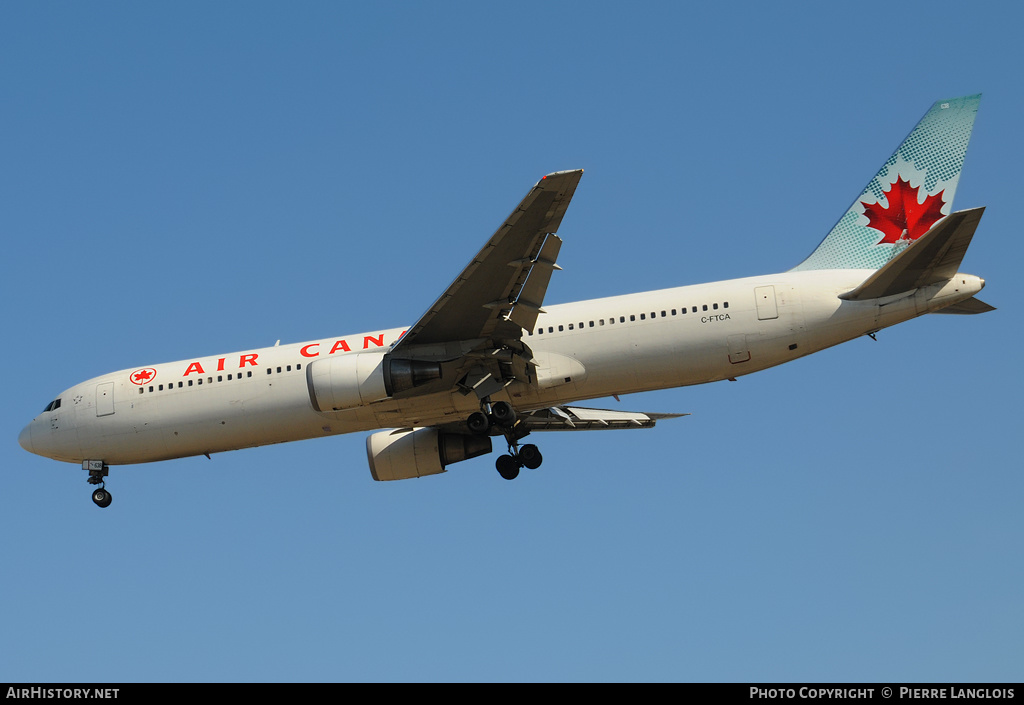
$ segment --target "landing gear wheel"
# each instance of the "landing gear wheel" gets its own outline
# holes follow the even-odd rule
[[[518,453],[519,459],[523,466],[531,470],[539,468],[542,463],[543,457],[537,446],[532,444],[527,444],[520,447]]]
[[[104,479],[109,473],[109,466],[101,460],[84,460],[82,463],[82,469],[88,471],[89,475],[87,479],[87,483],[97,487],[92,493],[92,499],[95,504],[102,508],[109,506],[112,500],[111,494],[105,490],[105,484]]]
[[[476,435],[487,435],[491,427],[491,421],[486,415],[481,412],[474,412],[468,417],[467,422],[468,427],[471,432]]]
[[[510,404],[506,402],[500,401],[493,404],[491,408],[492,415],[496,424],[505,427],[509,427],[516,421],[516,413]]]
[[[519,475],[520,465],[516,458],[510,455],[502,455],[497,458],[496,463],[496,468],[501,476],[507,480],[513,480]]]
[[[103,488],[98,488],[92,492],[92,501],[98,506],[102,508],[108,507],[112,501],[112,497],[111,493]]]

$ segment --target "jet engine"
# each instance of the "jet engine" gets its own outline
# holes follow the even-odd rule
[[[392,359],[387,354],[365,352],[342,354],[319,359],[309,364],[306,370],[308,389],[313,407],[320,412],[338,411],[357,407],[388,398],[397,393],[406,391],[441,378],[441,363],[418,360]]]
[[[369,466],[374,479],[380,481],[406,479],[442,473],[447,465],[492,452],[491,437],[443,433],[434,428],[411,429],[407,428],[374,433],[367,437],[366,447]]]

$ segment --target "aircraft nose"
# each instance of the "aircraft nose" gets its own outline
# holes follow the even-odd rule
[[[32,440],[31,424],[28,424],[20,433],[18,439],[19,445],[28,452],[35,452],[33,447]]]

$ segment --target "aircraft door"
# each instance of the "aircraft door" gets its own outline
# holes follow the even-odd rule
[[[114,382],[107,382],[97,385],[96,393],[96,416],[100,417],[114,414],[114,403],[113,394]]]
[[[777,305],[774,286],[768,286],[756,287],[754,291],[758,318],[760,320],[778,319],[778,307]]]

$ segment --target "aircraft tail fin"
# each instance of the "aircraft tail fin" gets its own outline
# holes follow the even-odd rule
[[[951,213],[953,200],[981,96],[980,94],[936,102],[868,184],[859,196],[810,256],[793,270],[854,269],[879,269],[928,231],[940,220]]]

